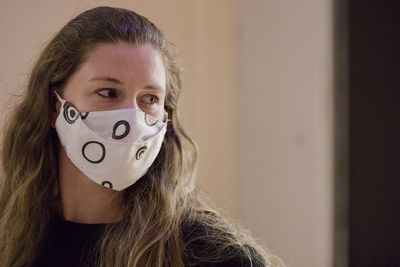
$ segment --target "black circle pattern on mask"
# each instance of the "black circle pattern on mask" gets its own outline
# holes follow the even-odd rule
[[[87,118],[89,114],[89,112],[83,112],[85,113],[81,113],[81,119],[83,120]]]
[[[64,105],[63,115],[66,121],[70,124],[72,124],[77,120],[79,116],[79,112],[77,110],[70,102],[66,101]]]
[[[113,188],[113,184],[109,181],[104,181],[100,184],[103,186],[111,189]]]
[[[82,148],[82,154],[85,159],[90,162],[94,164],[97,164],[103,161],[105,157],[106,153],[106,151],[105,147],[102,143],[95,141],[89,141],[84,144]],[[88,145],[90,145],[91,144],[96,144],[100,146],[102,150],[102,154],[100,158],[96,160],[94,159],[89,159],[86,155],[85,150]]]
[[[122,139],[128,135],[130,131],[130,126],[128,122],[124,120],[120,120],[114,125],[112,134],[112,138],[118,140]],[[125,131],[121,134],[117,135],[117,131],[118,127],[122,126],[122,124],[125,128]]]
[[[158,122],[158,120],[151,117],[146,112],[144,118],[146,125],[151,126],[153,126],[157,124]]]
[[[143,156],[148,147],[147,146],[144,146],[140,147],[136,153],[136,159],[139,160],[142,158],[143,158]]]

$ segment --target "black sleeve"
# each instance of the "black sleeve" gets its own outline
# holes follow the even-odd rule
[[[236,251],[236,256],[234,257],[218,263],[215,263],[215,265],[207,266],[208,267],[239,267],[264,267],[268,266],[266,264],[258,254],[256,250],[252,247],[247,247],[251,255],[251,259],[247,256],[243,255],[243,251]],[[236,250],[238,249],[233,249]]]
[[[250,259],[246,257],[240,257],[242,258],[237,258],[231,259],[231,260],[213,264],[213,265],[206,267],[266,267],[266,265],[260,262],[256,261],[254,261],[250,262]]]
[[[183,230],[182,240],[185,245],[185,266],[196,267],[265,267],[267,266],[263,258],[255,248],[249,245],[242,247],[237,245],[225,246],[223,238],[214,238],[216,236],[222,237],[225,233],[219,233],[200,223],[196,222],[185,226],[184,231]]]

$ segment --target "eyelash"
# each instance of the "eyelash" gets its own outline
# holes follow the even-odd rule
[[[115,89],[105,88],[101,89],[100,89],[96,92],[100,97],[107,98],[116,98],[117,92]],[[107,91],[114,94],[114,96],[112,97],[107,96],[100,94],[102,93],[99,93],[103,91]]]
[[[153,95],[146,95],[143,97],[149,97],[153,99],[154,99],[154,101],[150,101],[150,103],[144,103],[150,105],[151,105],[159,103],[159,98],[157,96]]]
[[[118,95],[117,90],[109,88],[104,88],[99,90],[98,89],[97,93],[100,97],[107,98],[113,98],[113,99],[118,97]],[[140,101],[148,105],[153,105],[159,103],[159,99],[156,95],[152,95],[148,94],[140,98],[146,97],[150,97],[155,100],[154,101],[150,101],[150,103],[146,103],[145,101]],[[106,91],[106,90],[113,94],[113,96],[106,96],[101,94],[100,92],[102,91]]]

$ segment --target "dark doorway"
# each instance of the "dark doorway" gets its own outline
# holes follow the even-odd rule
[[[347,24],[347,28],[342,28],[347,35],[347,85],[348,115],[347,119],[348,145],[348,202],[347,214],[348,218],[348,267],[379,267],[400,266],[400,122],[400,1],[390,0],[377,1],[371,0],[350,0],[345,3],[347,11],[346,23],[338,24],[339,30]],[[336,107],[340,109],[340,103],[336,103]],[[335,17],[339,21],[341,17]]]

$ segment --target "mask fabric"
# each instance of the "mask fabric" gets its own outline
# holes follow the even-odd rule
[[[63,99],[56,93],[58,98],[62,105],[55,124],[57,133],[61,143],[71,161],[78,168],[88,177],[97,184],[119,191],[123,190],[133,184],[145,174],[156,158],[160,150],[166,132],[167,122],[159,120],[135,108],[104,111],[80,112],[69,102]]]

